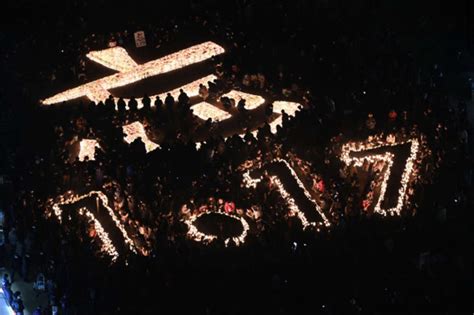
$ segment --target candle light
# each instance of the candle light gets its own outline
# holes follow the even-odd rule
[[[217,213],[221,215],[226,216],[238,220],[242,225],[243,230],[241,234],[237,236],[233,237],[226,238],[224,241],[226,247],[232,238],[237,247],[238,246],[244,243],[249,229],[249,225],[243,217],[220,211],[205,211],[199,214],[193,214],[188,218],[183,220],[187,226],[188,230],[187,234],[189,238],[202,243],[208,244],[217,239],[217,235],[206,234],[198,230],[194,222],[200,217],[207,214],[212,213]]]
[[[341,160],[347,165],[354,163],[354,166],[361,167],[365,159],[370,163],[374,163],[378,161],[382,161],[386,163],[386,170],[382,180],[381,187],[380,196],[374,208],[374,211],[385,216],[388,214],[393,215],[398,214],[399,216],[407,197],[406,193],[410,178],[415,168],[415,163],[420,146],[419,141],[415,138],[405,141],[397,142],[393,136],[389,136],[385,141],[380,138],[382,137],[373,137],[364,142],[350,142],[342,146]],[[388,209],[384,209],[380,206],[385,197],[387,184],[391,174],[391,170],[393,163],[394,155],[390,153],[382,154],[368,155],[358,158],[350,156],[351,152],[360,152],[377,149],[383,147],[391,147],[405,144],[410,143],[410,153],[405,165],[402,175],[400,185],[398,192],[397,202],[396,206]]]
[[[149,77],[177,70],[190,65],[201,62],[214,56],[226,52],[221,46],[209,41],[182,50],[155,60],[153,60],[141,65],[137,65],[123,48],[116,47],[103,50],[90,52],[87,57],[108,67],[121,72],[87,83],[83,85],[57,94],[42,101],[43,105],[48,105],[58,103],[85,96],[96,102],[105,100],[110,95],[109,90],[131,84]]]
[[[137,138],[141,138],[141,141],[145,144],[146,152],[148,153],[160,147],[159,145],[151,141],[146,134],[145,129],[142,123],[141,123],[137,121],[130,124],[126,125],[122,127],[124,132],[127,136],[123,139],[129,144],[136,140]]]

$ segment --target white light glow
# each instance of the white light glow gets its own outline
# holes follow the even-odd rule
[[[217,122],[231,118],[231,114],[218,108],[217,107],[206,102],[201,102],[197,104],[192,106],[191,109],[193,110],[193,114],[198,117],[204,120],[210,119],[211,117],[212,121]]]
[[[293,197],[288,193],[280,179],[276,176],[270,176],[270,180],[277,186],[278,190],[283,198],[287,204],[287,205],[290,210],[290,215],[292,215],[296,214],[303,226],[303,230],[310,226],[314,226],[317,224],[314,222],[309,222],[304,214],[296,204],[296,203]]]
[[[241,234],[238,236],[227,238],[223,241],[227,247],[229,242],[232,238],[237,247],[238,246],[244,243],[249,229],[249,225],[246,220],[242,217],[227,213],[219,211],[214,212],[212,211],[206,211],[199,214],[192,214],[189,218],[184,220],[184,222],[188,227],[188,232],[187,234],[189,238],[194,240],[198,242],[202,242],[208,244],[217,239],[217,236],[203,233],[199,231],[194,223],[198,218],[206,214],[213,213],[217,213],[237,220],[241,222],[243,230]]]
[[[269,124],[271,133],[276,135],[278,126],[282,126],[282,118],[281,113],[283,109],[290,117],[294,117],[294,116],[298,110],[299,112],[299,106],[301,106],[301,104],[294,102],[280,101],[277,101],[273,102],[273,113],[280,114],[280,115],[271,122]],[[256,138],[259,130],[255,130],[250,133]],[[245,133],[238,134],[241,138],[245,138]]]
[[[112,262],[115,262],[119,256],[118,252],[110,239],[108,234],[103,228],[101,224],[95,217],[87,208],[84,207],[79,209],[79,214],[84,216],[94,223],[94,228],[96,231],[98,236],[102,242],[101,251],[108,254],[111,258]]]
[[[80,201],[86,198],[89,198],[95,195],[101,201],[101,205],[105,208],[119,230],[120,230],[123,237],[130,250],[135,253],[137,253],[136,247],[134,243],[129,236],[124,226],[117,217],[114,210],[107,204],[109,204],[107,196],[103,192],[99,191],[91,191],[88,193],[80,196],[70,192],[67,193],[58,197],[56,202],[50,201],[51,206],[54,214],[60,223],[62,223],[62,211],[61,206],[66,205],[70,205]]]
[[[115,70],[122,69],[128,69],[112,75],[90,82],[78,87],[64,91],[42,101],[44,105],[59,103],[81,97],[86,96],[95,101],[105,99],[110,95],[108,90],[128,85],[150,77],[176,70],[193,64],[198,63],[225,52],[222,47],[212,42],[205,42],[149,62],[131,67],[133,65],[128,53],[115,49],[88,53],[88,57]]]
[[[299,106],[301,106],[301,104],[294,102],[280,101],[277,101],[273,102],[273,112],[279,114],[283,111],[291,117],[295,116],[296,112],[299,111]],[[282,125],[282,116],[279,116],[269,124],[270,126],[271,131],[274,135],[277,131],[277,127]]]
[[[109,96],[110,94],[101,84],[97,84],[90,87],[86,95],[89,99],[96,103],[106,100]]]
[[[271,133],[276,134],[277,132],[277,128],[278,126],[282,126],[282,118],[283,117],[279,116],[269,124],[270,126]]]
[[[250,175],[250,171],[248,171],[243,174],[243,182],[245,187],[248,188],[256,188],[257,185],[260,181],[261,183],[262,178],[252,178]]]
[[[300,104],[296,102],[280,101],[276,101],[274,102],[273,103],[273,112],[276,113],[281,114],[282,110],[290,116],[294,116],[299,109]]]
[[[129,55],[126,50],[122,47],[118,46],[98,51],[92,51],[87,54],[87,57],[91,60],[100,64],[106,67],[120,72],[124,72],[129,71],[135,69],[138,65]]]
[[[208,87],[208,82],[212,82],[218,78],[214,75],[209,75],[202,78],[196,80],[192,82],[179,87],[170,91],[155,95],[148,96],[152,101],[153,106],[153,100],[158,96],[164,103],[166,97],[169,92],[175,100],[178,99],[181,90],[186,93],[188,97],[194,97],[199,95],[199,89],[200,83]],[[141,98],[136,98],[138,104],[137,108],[142,108],[143,106],[142,102],[143,98],[139,97]],[[127,98],[122,99],[127,103],[131,100]],[[115,97],[114,99],[116,104],[118,102],[119,98]]]
[[[236,106],[241,99],[245,99],[245,109],[250,110],[254,109],[260,106],[265,103],[265,99],[262,97],[258,95],[247,93],[240,91],[233,90],[228,93],[227,93],[221,96],[223,97],[227,97],[235,100]]]
[[[269,163],[280,163],[284,164],[296,182],[299,187],[304,193],[306,197],[313,204],[315,209],[319,214],[324,222],[309,222],[304,214],[297,205],[294,199],[287,191],[278,176],[269,176],[270,180],[276,185],[283,198],[286,202],[290,210],[290,214],[295,214],[299,218],[302,223],[304,229],[310,226],[319,226],[323,225],[327,227],[331,225],[329,221],[317,202],[313,198],[300,179],[295,171],[287,161],[283,159],[279,158],[275,158]],[[264,178],[262,177],[252,178],[250,175],[250,170],[247,170],[243,175],[243,183],[246,188],[256,188],[257,184]]]
[[[298,176],[295,171],[287,161],[283,159],[277,158],[273,161],[284,163],[287,168],[290,172],[292,176],[296,181],[298,185],[303,191],[306,197],[307,198],[312,202],[314,206],[316,211],[319,213],[322,218],[324,222],[325,226],[330,226],[330,224],[328,220],[322,210],[319,206],[317,202],[313,199],[311,195],[302,182]]]
[[[385,216],[386,214],[395,215],[395,214],[400,215],[402,208],[407,197],[406,193],[412,173],[416,165],[414,165],[419,149],[419,143],[417,139],[413,139],[403,142],[396,142],[394,136],[389,135],[384,142],[381,137],[370,137],[366,142],[350,142],[342,146],[341,160],[348,166],[354,163],[354,166],[361,167],[366,159],[370,163],[375,163],[379,161],[382,161],[386,163],[386,170],[381,183],[380,196],[374,208],[374,211]],[[397,203],[395,207],[387,209],[382,209],[381,204],[386,197],[386,190],[391,173],[394,157],[392,153],[368,155],[359,158],[351,157],[350,152],[361,152],[375,149],[383,147],[391,147],[405,144],[410,142],[410,154],[406,161],[400,184],[401,185],[398,191]]]
[[[79,161],[84,161],[87,156],[89,160],[95,160],[95,152],[96,148],[100,148],[99,144],[98,144],[97,140],[93,139],[84,139],[80,141],[80,145],[79,156],[78,154]]]
[[[126,135],[127,136],[123,139],[129,144],[136,140],[137,138],[141,138],[141,141],[145,144],[146,152],[148,153],[154,150],[159,147],[159,145],[151,141],[146,134],[145,129],[142,123],[141,123],[137,121],[136,122],[123,126],[123,130]]]

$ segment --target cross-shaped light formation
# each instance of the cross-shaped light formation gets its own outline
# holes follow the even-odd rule
[[[144,126],[139,122],[137,121],[130,124],[123,126],[123,130],[126,135],[127,136],[123,139],[129,144],[136,140],[138,138],[142,139],[141,140],[145,145],[146,151],[147,153],[152,151],[159,147],[159,145],[151,141],[146,134]]]
[[[87,57],[91,60],[111,69],[115,70],[119,72],[124,72],[131,71],[138,68],[136,67],[140,66],[132,59],[124,48],[117,46],[112,48],[106,49],[99,51],[92,51],[87,54]]]
[[[372,164],[381,161],[385,162],[385,172],[380,187],[380,195],[374,207],[374,211],[385,216],[386,214],[395,215],[399,215],[407,198],[407,190],[413,171],[415,167],[415,163],[419,149],[419,142],[416,138],[406,141],[396,142],[394,137],[390,135],[384,140],[378,137],[372,137],[368,140],[364,142],[351,142],[343,145],[342,149],[341,160],[347,165],[353,165],[359,168],[366,161]],[[393,153],[387,152],[384,154],[368,154],[362,157],[354,157],[350,155],[355,152],[362,152],[386,147],[387,148],[403,145],[410,144],[410,152],[405,164],[400,183],[400,187],[398,191],[397,203],[395,207],[384,209],[381,206],[386,197],[386,189],[392,173],[392,168],[395,157]]]
[[[210,41],[196,45],[148,62],[140,65],[137,64],[122,47],[115,47],[99,51],[94,51],[87,54],[88,58],[105,66],[119,72],[115,74],[90,82],[80,86],[57,94],[42,101],[43,105],[49,105],[74,99],[85,96],[96,102],[105,100],[110,94],[109,90],[131,84],[142,80],[146,78],[177,70],[193,64],[198,63],[225,52],[224,48]],[[205,83],[216,76],[208,76],[203,80],[192,82],[190,86],[181,87],[187,90],[193,88],[191,92],[199,90],[192,87],[198,87],[200,83]]]
[[[41,101],[45,105],[55,104],[85,96],[95,102],[104,101],[111,95],[109,90],[131,84],[150,77],[166,73],[186,67],[193,64],[201,62],[225,52],[224,48],[212,42],[208,41],[142,64],[137,64],[130,56],[124,48],[118,46],[98,51],[92,51],[87,54],[88,59],[119,72],[114,74],[65,91]],[[217,79],[215,75],[211,74],[166,92],[150,96],[150,100],[156,97],[164,100],[169,92],[176,100],[182,89],[190,98],[199,95],[199,87]],[[215,123],[231,118],[231,114],[205,101],[192,106],[195,115],[201,119],[205,120],[212,119]],[[221,96],[235,99],[236,106],[241,99],[245,100],[245,109],[252,110],[257,108],[265,103],[265,99],[261,96],[236,90],[232,90]],[[137,122],[123,127],[128,134],[126,141],[130,142],[140,136],[146,145],[148,153],[159,146],[148,139]],[[273,112],[279,114],[284,110],[289,116],[294,116],[300,105],[294,102],[276,101],[273,104]],[[92,144],[83,143],[84,148],[80,154],[80,160],[84,160],[85,156],[93,159]],[[280,115],[270,123],[271,133],[277,133],[277,127],[283,123]],[[142,98],[137,98],[138,109],[143,107]],[[119,97],[112,96],[117,104]],[[251,134],[256,135],[257,131],[255,129]],[[131,99],[124,98],[125,103]]]

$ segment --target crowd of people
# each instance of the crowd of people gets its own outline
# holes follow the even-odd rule
[[[44,275],[49,305],[41,305],[37,314],[49,314],[57,309],[62,314],[123,314],[191,311],[204,314],[275,313],[313,313],[332,314],[392,312],[452,312],[469,309],[469,240],[465,220],[472,201],[472,164],[471,131],[467,103],[451,96],[442,63],[422,67],[416,55],[403,49],[396,32],[363,24],[353,31],[341,21],[318,13],[319,19],[296,19],[298,13],[314,6],[303,1],[293,4],[280,2],[264,8],[242,1],[234,1],[237,10],[212,11],[204,4],[193,3],[185,15],[146,22],[135,19],[113,31],[94,30],[101,22],[80,15],[95,6],[79,0],[58,22],[59,34],[32,32],[1,56],[2,65],[14,78],[2,87],[2,105],[24,121],[16,121],[17,140],[6,140],[2,162],[12,181],[0,205],[0,267],[8,267],[12,276],[4,276],[1,287],[18,314],[23,310],[21,294],[10,290],[16,276],[31,282]],[[244,136],[221,137],[215,130],[218,123],[197,119],[190,109],[190,99],[183,91],[178,99],[155,100],[145,97],[139,110],[136,102],[115,104],[113,98],[97,104],[75,101],[44,108],[37,101],[52,91],[57,91],[92,80],[103,73],[84,58],[87,51],[104,49],[112,43],[133,49],[133,30],[145,30],[148,49],[167,49],[176,41],[204,38],[225,42],[227,53],[212,60],[217,81],[199,88],[199,99],[222,103],[227,108],[240,107],[238,120],[248,121],[244,103],[219,97],[231,87],[280,99],[296,99],[303,105],[293,118],[285,114],[276,133],[271,132],[269,123],[275,118],[270,108],[255,136],[243,126]],[[361,189],[357,173],[343,165],[339,158],[340,146],[350,140],[365,140],[369,135],[408,134],[422,135],[430,152],[420,162],[420,179],[414,188],[410,210],[400,217],[382,218],[364,211],[363,201],[368,189]],[[71,190],[78,195],[101,189],[136,244],[143,248],[142,254],[119,253],[125,258],[114,264],[104,257],[93,224],[87,220],[61,224],[51,215],[51,201]],[[242,164],[263,164],[276,158],[286,158],[308,186],[334,225],[325,231],[303,230],[297,218],[289,216],[287,205],[268,178],[251,190],[242,186]],[[188,227],[181,221],[205,206],[244,216],[253,224],[243,246],[224,246],[220,241],[205,245],[188,239]],[[161,147],[149,153],[140,138],[129,144],[125,142],[122,126],[136,121],[142,121],[151,140]],[[83,162],[76,158],[79,139],[97,139],[101,148]],[[255,17],[262,11],[278,20],[279,32]],[[210,136],[198,148],[193,138],[197,129]],[[333,26],[313,35],[305,29],[326,24]],[[33,48],[40,51],[38,59],[26,60]],[[457,54],[457,63],[465,57],[465,52]],[[338,12],[340,17],[351,19],[348,13]],[[70,14],[73,22],[65,21]]]

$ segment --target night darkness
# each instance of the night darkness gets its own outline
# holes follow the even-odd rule
[[[472,238],[473,181],[474,5],[470,0],[448,1],[237,0],[221,1],[53,1],[8,0],[2,5],[0,110],[0,314],[258,314],[472,314]]]

